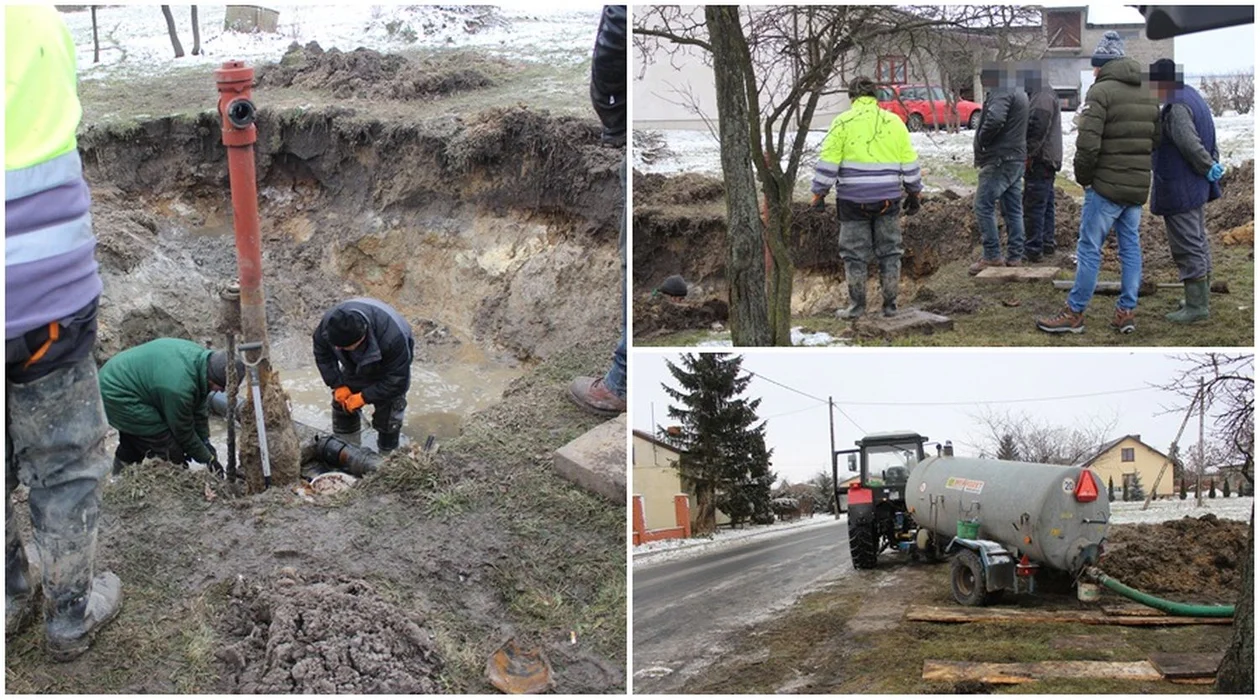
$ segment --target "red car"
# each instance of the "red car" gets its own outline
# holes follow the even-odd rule
[[[904,121],[911,132],[920,131],[925,127],[939,127],[949,125],[950,110],[945,91],[940,86],[914,85],[883,85],[877,89],[877,100],[880,107],[896,114]],[[966,100],[959,99],[954,107],[959,118],[959,124],[972,129],[977,128],[980,122],[982,105]]]

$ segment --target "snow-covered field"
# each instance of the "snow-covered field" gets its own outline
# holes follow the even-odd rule
[[[843,339],[835,337],[825,332],[812,332],[806,331],[801,327],[794,327],[789,330],[792,346],[811,347],[844,346],[849,344]],[[710,333],[710,337],[696,343],[696,347],[734,347],[729,331],[716,331]]]
[[[1141,523],[1156,523],[1188,516],[1196,518],[1209,513],[1215,514],[1219,518],[1246,522],[1250,520],[1254,501],[1253,497],[1239,497],[1223,498],[1218,495],[1214,500],[1205,496],[1203,508],[1196,507],[1196,501],[1192,496],[1183,501],[1178,498],[1153,501],[1147,510],[1142,510],[1143,502],[1115,502],[1111,504],[1112,524]]]
[[[702,538],[662,540],[633,547],[633,560],[635,566],[655,565],[668,561],[692,557],[752,541],[774,538],[799,530],[846,523],[848,517],[842,514],[839,520],[828,514],[817,514],[811,517],[795,521],[779,522],[764,526],[748,526],[738,529],[722,529],[710,537]]]
[[[669,153],[651,163],[644,162],[640,153],[636,155],[635,169],[648,173],[675,174],[689,172],[721,177],[720,149],[717,140],[707,131],[685,131],[671,130],[659,132]],[[931,191],[953,184],[948,174],[972,167],[973,131],[964,130],[954,134],[925,131],[911,134],[911,139],[920,159],[926,187]],[[1221,162],[1227,166],[1235,166],[1254,158],[1254,114],[1240,115],[1228,112],[1215,120]],[[813,131],[808,135],[797,188],[808,186],[825,132]],[[1076,129],[1072,113],[1064,112],[1063,116],[1064,150],[1064,175],[1070,177],[1072,173],[1071,163],[1075,152]]]
[[[157,75],[183,66],[198,65],[213,66],[234,58],[254,63],[279,61],[290,44],[316,41],[325,49],[337,48],[343,51],[364,47],[384,52],[429,48],[476,49],[511,60],[577,64],[590,58],[602,6],[570,3],[566,9],[542,7],[535,9],[445,5],[377,5],[345,3],[338,5],[270,5],[279,12],[277,33],[241,33],[224,31],[225,6],[198,5],[203,56],[190,55],[193,42],[189,6],[171,6],[185,56],[176,60],[159,5],[102,6],[97,12],[102,61],[94,65],[91,12],[85,11],[62,13],[77,46],[81,78],[85,80],[142,75]]]

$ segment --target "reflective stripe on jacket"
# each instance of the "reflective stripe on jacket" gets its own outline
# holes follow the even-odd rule
[[[6,132],[5,163],[6,339],[15,338],[50,322],[67,317],[96,298],[101,293],[90,214],[90,198],[77,148],[76,132],[82,113],[78,98],[75,46],[63,22],[53,6],[7,6],[5,10]]]
[[[835,185],[837,200],[865,203],[899,199],[903,190],[916,193],[922,189],[919,164],[905,124],[895,114],[879,108],[875,98],[866,96],[855,100],[851,108],[834,119],[824,140],[811,189],[814,194],[824,195]]]

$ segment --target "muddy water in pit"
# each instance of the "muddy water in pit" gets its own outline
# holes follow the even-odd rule
[[[482,360],[413,364],[401,443],[422,442],[432,434],[438,442],[458,436],[466,419],[472,414],[497,402],[510,382],[523,375],[526,368]],[[294,420],[331,433],[331,390],[325,386],[317,368],[308,367],[281,367],[279,371],[285,389],[289,395],[291,412]],[[227,425],[225,420],[212,414],[211,438],[221,455],[226,455]],[[375,449],[375,432],[370,425],[373,407],[363,409],[361,444]],[[237,400],[252,400],[247,381],[242,383]],[[253,424],[237,429],[253,430]]]

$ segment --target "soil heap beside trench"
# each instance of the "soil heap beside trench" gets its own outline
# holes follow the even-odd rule
[[[1207,514],[1196,519],[1190,517],[1154,524],[1130,524],[1113,526],[1107,539],[1106,553],[1100,564],[1102,570],[1123,583],[1144,592],[1169,597],[1183,602],[1234,603],[1240,594],[1242,558],[1246,556],[1248,523],[1218,519],[1215,515]]]

